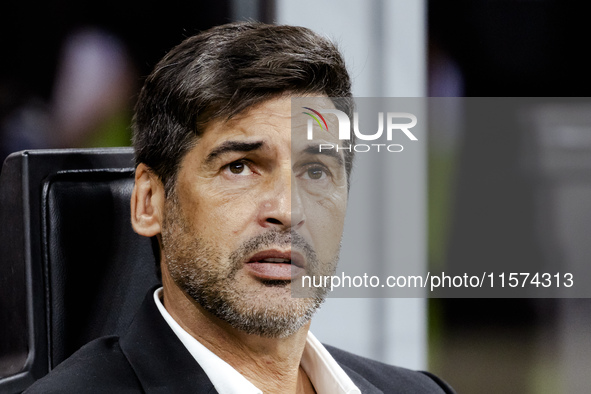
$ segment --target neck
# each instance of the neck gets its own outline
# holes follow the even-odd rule
[[[181,327],[211,351],[230,365],[257,387],[267,393],[301,393],[314,392],[308,377],[300,366],[300,362],[305,345],[309,328],[309,323],[292,335],[285,338],[271,338],[245,333],[232,327],[227,323],[214,316],[203,308],[194,300],[178,287],[167,273],[163,263],[163,291],[165,308]]]

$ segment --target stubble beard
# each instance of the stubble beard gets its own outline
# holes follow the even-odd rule
[[[271,338],[283,338],[292,335],[308,322],[325,299],[329,289],[325,287],[315,288],[309,298],[292,298],[290,288],[290,281],[262,281],[253,288],[240,288],[236,282],[236,278],[243,266],[243,262],[258,251],[275,247],[284,248],[288,246],[304,254],[307,262],[306,275],[334,275],[338,253],[330,262],[324,263],[319,262],[316,253],[303,237],[296,232],[285,232],[274,229],[253,237],[242,244],[225,259],[221,256],[214,246],[195,234],[182,212],[176,196],[170,195],[165,204],[162,237],[163,252],[169,273],[177,285],[207,311],[231,326],[246,333]]]

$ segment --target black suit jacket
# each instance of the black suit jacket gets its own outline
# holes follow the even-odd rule
[[[153,300],[153,294],[149,292],[126,334],[121,337],[111,336],[97,339],[87,344],[58,366],[47,376],[38,381],[25,392],[29,394],[40,393],[147,393],[218,393],[203,370],[176,336],[162,317]],[[357,356],[335,348],[327,346],[328,350],[363,393],[454,393],[449,386],[433,375],[391,366]]]

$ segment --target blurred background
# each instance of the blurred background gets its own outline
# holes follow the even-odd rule
[[[356,180],[361,189],[382,196],[374,209],[404,221],[375,218],[356,231],[349,217],[345,239],[355,239],[355,251],[344,244],[343,261],[375,260],[388,255],[391,249],[407,258],[399,263],[421,264],[434,271],[448,265],[498,261],[500,267],[511,267],[511,262],[524,260],[550,262],[556,266],[586,265],[589,259],[591,226],[591,104],[577,99],[576,108],[557,105],[551,97],[586,97],[591,87],[586,44],[590,38],[586,9],[575,2],[542,0],[449,1],[425,0],[349,0],[335,1],[244,0],[142,2],[130,0],[93,2],[55,1],[9,1],[0,12],[0,159],[21,149],[114,146],[130,146],[130,121],[135,98],[144,78],[165,52],[184,38],[217,24],[247,19],[307,26],[336,40],[344,52],[353,78],[355,96],[414,97],[539,97],[529,109],[530,127],[507,127],[507,122],[518,124],[525,114],[512,105],[498,108],[500,116],[485,120],[463,116],[463,108],[451,105],[448,115],[457,119],[459,127],[430,134],[424,149],[406,173],[405,182],[392,191],[375,179]],[[460,393],[591,393],[591,308],[589,300],[527,299],[329,299],[314,321],[313,330],[322,341],[374,358],[412,368],[427,369],[447,380]],[[548,141],[543,138],[548,123],[564,133]],[[353,190],[351,210],[365,197]],[[401,228],[409,230],[412,243],[397,236]],[[374,249],[379,236],[392,241]],[[373,248],[376,254],[368,257],[366,251]]]

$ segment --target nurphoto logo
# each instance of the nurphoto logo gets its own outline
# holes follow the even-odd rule
[[[417,125],[417,118],[414,114],[405,112],[387,112],[385,117],[383,112],[378,112],[378,130],[371,134],[362,133],[359,126],[359,115],[356,111],[353,115],[353,131],[357,139],[363,141],[373,141],[384,140],[384,117],[386,125],[385,140],[389,143],[375,143],[347,144],[343,146],[336,144],[325,143],[319,144],[319,151],[335,149],[334,150],[339,151],[344,150],[349,151],[354,150],[355,152],[384,151],[395,153],[402,152],[404,148],[401,144],[390,143],[396,133],[403,133],[410,141],[418,141],[415,135],[409,130]],[[336,116],[338,123],[338,137],[340,141],[351,140],[351,125],[349,117],[345,112],[335,109],[328,109],[316,110],[310,107],[301,107],[306,110],[302,113],[309,116],[307,124],[307,140],[313,140],[314,128],[316,123],[321,130],[329,131],[328,123],[323,115],[331,114]]]

